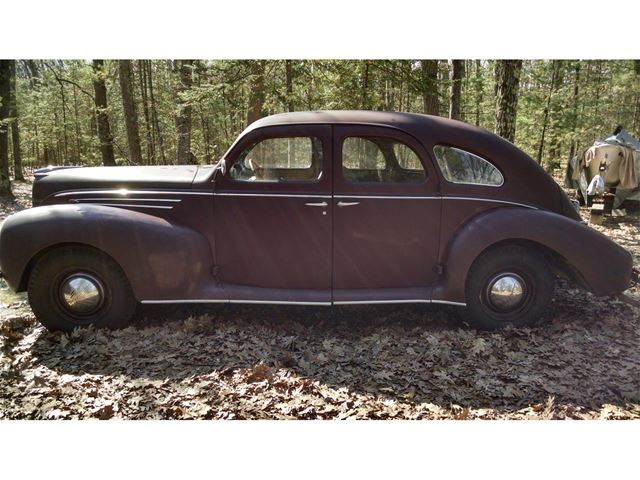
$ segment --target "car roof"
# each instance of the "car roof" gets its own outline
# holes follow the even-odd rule
[[[442,117],[415,113],[357,110],[328,110],[324,111],[305,111],[281,113],[262,118],[250,125],[249,129],[271,126],[294,124],[363,124],[395,127],[410,131],[427,128],[464,128],[471,127],[478,130],[483,130],[462,122]]]

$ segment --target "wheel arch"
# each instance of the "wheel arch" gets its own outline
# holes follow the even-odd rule
[[[632,257],[627,251],[602,234],[577,221],[548,211],[514,207],[505,207],[482,212],[461,225],[450,240],[440,261],[443,266],[443,274],[440,282],[433,290],[432,299],[466,303],[465,290],[467,276],[472,263],[487,250],[510,244],[515,244],[535,249],[549,259],[554,272],[586,288],[598,296],[613,295],[626,289],[631,281]]]
[[[18,285],[17,292],[25,291],[27,290],[28,282],[35,265],[46,255],[52,251],[67,248],[82,248],[91,250],[111,260],[123,271],[122,265],[112,256],[103,250],[95,246],[88,243],[76,242],[63,242],[49,245],[36,252],[27,262],[21,275]]]

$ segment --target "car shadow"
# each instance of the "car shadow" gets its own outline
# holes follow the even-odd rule
[[[32,348],[37,363],[63,374],[117,376],[123,383],[132,380],[154,380],[186,382],[199,376],[217,380],[251,371],[259,364],[275,371],[282,369],[332,388],[399,402],[431,404],[516,411],[528,406],[548,402],[550,398],[579,410],[597,408],[604,404],[622,405],[640,402],[640,341],[637,315],[624,304],[595,298],[577,290],[561,289],[554,297],[549,316],[540,326],[528,329],[479,332],[462,324],[456,308],[433,306],[366,306],[333,308],[262,306],[202,306],[143,307],[138,313],[135,326],[119,331],[79,330],[69,335],[42,331]]]

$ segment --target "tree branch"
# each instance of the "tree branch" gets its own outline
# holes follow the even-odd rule
[[[85,89],[75,81],[64,78],[59,76],[54,67],[48,64],[45,64],[52,72],[58,83],[67,83],[76,86],[80,91],[88,96],[95,102],[94,95]]]

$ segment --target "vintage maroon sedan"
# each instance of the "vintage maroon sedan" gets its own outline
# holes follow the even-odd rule
[[[618,294],[629,286],[633,260],[627,251],[581,222],[578,213],[565,194],[537,163],[510,143],[489,132],[460,122],[417,114],[352,111],[283,113],[259,120],[245,130],[216,166],[179,166],[75,168],[49,168],[38,172],[33,188],[34,208],[12,215],[3,223],[0,235],[0,268],[11,288],[18,291],[27,290],[34,313],[47,328],[68,330],[80,325],[120,328],[129,322],[137,303],[158,304],[203,302],[317,305],[435,303],[465,307],[470,321],[480,328],[532,325],[550,303],[555,274],[563,275],[599,296]]]

